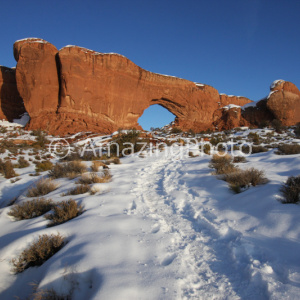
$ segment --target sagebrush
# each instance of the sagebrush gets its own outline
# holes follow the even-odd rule
[[[39,236],[38,240],[32,243],[29,247],[22,251],[18,258],[10,260],[13,266],[13,271],[16,273],[20,273],[29,267],[38,266],[42,265],[42,264],[56,253],[64,246],[65,242],[65,238],[58,234],[55,235],[53,234],[50,235],[44,234]]]
[[[26,201],[22,203],[14,205],[10,211],[7,214],[13,217],[17,220],[31,219],[32,218],[40,216],[51,210],[51,209],[53,205],[53,201],[50,199],[41,198],[37,198],[29,201]]]
[[[72,199],[70,199],[66,201],[63,201],[57,204],[52,208],[52,212],[44,216],[47,220],[50,220],[50,224],[49,222],[48,227],[58,225],[66,222],[76,217],[82,213],[83,212],[83,208],[80,204],[79,206],[76,201]]]

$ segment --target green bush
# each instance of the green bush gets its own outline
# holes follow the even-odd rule
[[[38,266],[42,265],[42,264],[56,253],[63,247],[65,243],[65,239],[59,234],[55,235],[51,234],[51,235],[44,234],[39,236],[38,240],[31,245],[23,251],[17,259],[12,259],[11,262],[13,266],[13,271],[16,273],[20,273],[29,267]]]
[[[49,222],[48,227],[58,225],[66,222],[76,217],[82,213],[83,212],[83,208],[82,206],[77,204],[77,202],[72,199],[68,199],[70,200],[60,202],[52,208],[52,213],[50,213],[44,216],[47,220],[50,220],[50,224]]]
[[[300,201],[300,175],[295,177],[294,176],[290,176],[284,185],[282,185],[281,189],[281,193],[282,193],[285,199],[285,200],[281,202],[286,203],[299,203]]]
[[[10,211],[9,210],[8,215],[13,217],[17,220],[21,220],[34,218],[42,215],[47,212],[51,210],[53,203],[51,199],[38,198],[30,201],[23,202],[19,204],[14,205]]]

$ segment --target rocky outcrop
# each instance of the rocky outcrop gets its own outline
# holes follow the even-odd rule
[[[259,124],[262,118],[271,119],[278,118],[289,124],[299,120],[299,92],[293,84],[275,84],[268,100],[254,107],[246,108],[222,109],[231,104],[242,106],[253,101],[243,97],[220,95],[213,87],[174,77],[157,74],[144,70],[122,55],[101,53],[75,46],[67,46],[58,51],[53,45],[41,39],[25,39],[14,43],[14,54],[17,61],[16,76],[18,90],[24,101],[25,107],[31,118],[28,129],[44,128],[53,134],[63,134],[87,131],[110,133],[120,128],[139,128],[138,119],[150,105],[158,104],[166,108],[176,116],[175,123],[184,130],[192,129],[196,132],[208,129],[225,129],[252,124]],[[284,108],[284,112],[279,110],[280,104]]]
[[[16,77],[18,90],[24,102],[27,111],[31,118],[30,124],[32,128],[36,127],[46,129],[46,127],[41,127],[43,123],[43,118],[49,118],[50,114],[53,121],[58,107],[59,91],[58,73],[56,61],[56,55],[58,51],[56,47],[44,40],[35,38],[28,39],[17,41],[14,45],[14,56],[17,62],[16,73]]]
[[[274,81],[270,88],[271,91],[268,97],[267,103],[267,107],[272,114],[273,114],[275,118],[281,121],[283,125],[289,126],[300,122],[300,92],[296,86],[292,83],[281,80],[276,80],[278,81]]]
[[[11,122],[15,119],[21,118],[19,117],[26,112],[23,101],[18,92],[16,81],[16,75],[15,77],[16,70],[2,66],[0,66],[0,120],[7,120]]]

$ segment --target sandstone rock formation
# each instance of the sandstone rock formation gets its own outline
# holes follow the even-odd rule
[[[292,83],[281,80],[277,80],[272,84],[270,88],[271,92],[269,95],[267,103],[267,108],[271,111],[275,118],[281,120],[282,124],[288,126],[293,125],[300,122],[300,92],[296,86]]]
[[[272,92],[267,100],[258,103],[256,107],[228,109],[222,107],[232,104],[242,106],[253,101],[243,97],[220,95],[213,87],[174,77],[157,74],[144,70],[122,55],[101,53],[75,46],[67,46],[58,51],[53,45],[41,39],[25,39],[14,43],[14,54],[17,61],[16,74],[17,86],[20,94],[24,101],[25,107],[31,118],[28,129],[43,128],[54,134],[63,134],[87,131],[110,133],[120,128],[139,128],[138,119],[150,105],[158,104],[166,108],[176,116],[176,126],[180,126],[184,130],[192,129],[196,132],[208,129],[215,129],[215,125],[220,130],[245,125],[258,124],[265,120],[280,119],[286,124],[291,124],[299,121],[299,91],[292,83],[276,83],[272,88]]]
[[[58,106],[59,88],[57,64],[56,63],[56,55],[58,51],[53,45],[41,39],[33,38],[17,41],[14,45],[14,56],[17,62],[16,73],[16,77],[18,90],[24,102],[27,111],[31,118],[30,124],[32,128],[41,128],[48,129],[43,125],[44,118],[51,119],[55,122],[56,113]]]
[[[18,92],[16,81],[16,77],[15,74],[17,70],[1,66],[0,67],[0,105],[1,103],[0,112],[0,120],[4,119],[11,122],[15,119],[18,119],[21,115],[25,113],[25,109],[23,101]]]

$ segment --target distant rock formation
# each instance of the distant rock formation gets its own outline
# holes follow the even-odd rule
[[[15,119],[17,119],[26,112],[22,99],[19,94],[17,87],[16,80],[16,76],[15,74],[17,70],[1,66],[0,67],[0,118],[11,122]]]
[[[158,104],[166,108],[176,116],[175,124],[185,130],[191,129],[196,132],[208,129],[216,129],[220,130],[247,125],[257,125],[265,120],[280,119],[284,124],[289,125],[299,122],[299,90],[291,83],[278,81],[274,85],[268,98],[256,104],[247,98],[221,94],[213,87],[170,76],[161,75],[144,70],[125,57],[114,53],[106,54],[75,46],[67,46],[58,51],[55,46],[42,39],[31,38],[18,41],[14,44],[14,55],[17,62],[16,73],[17,88],[31,119],[26,128],[31,129],[43,128],[53,134],[70,134],[82,131],[89,131],[105,133],[110,133],[120,128],[139,128],[138,119],[150,105]],[[5,99],[1,96],[1,104]]]

